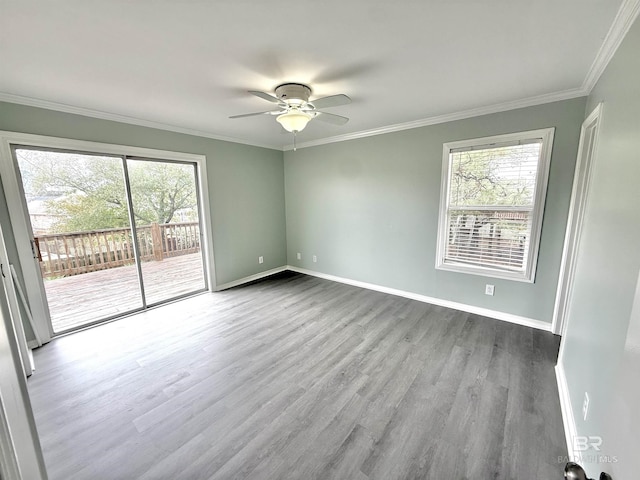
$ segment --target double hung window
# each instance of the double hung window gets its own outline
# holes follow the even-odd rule
[[[446,143],[443,150],[443,168],[436,268],[455,271],[530,282],[534,281],[554,129],[545,129],[456,142]]]

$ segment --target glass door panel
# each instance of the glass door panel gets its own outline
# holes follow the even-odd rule
[[[201,239],[196,164],[132,158],[127,158],[127,168],[131,194],[131,199],[140,256],[140,265],[146,304],[151,305],[204,290],[206,286]]]
[[[38,149],[27,147],[14,147],[14,154],[19,167],[34,239],[39,246],[41,258],[40,265],[54,333],[61,333],[140,309],[144,306],[136,263],[131,224],[128,209],[122,157]]]

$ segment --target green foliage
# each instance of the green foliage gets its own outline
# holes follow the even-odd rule
[[[57,197],[47,203],[50,214],[57,215],[61,218],[53,228],[58,232],[82,231],[129,227],[129,219],[122,159],[113,157],[18,149],[17,154],[27,197],[42,196]],[[155,223],[166,223],[182,220],[176,216],[179,212],[184,220],[197,220],[197,202],[194,181],[194,167],[190,165],[155,161],[127,160],[134,214],[137,226]]]
[[[451,173],[451,204],[458,206],[529,206],[533,204],[533,196],[535,189],[536,168],[539,151],[539,144],[528,144],[471,151],[459,152],[452,154]]]
[[[193,167],[188,165],[134,160],[128,160],[128,166],[136,222],[145,224],[156,223],[170,223],[173,219],[177,210],[190,209],[190,215],[195,216],[197,203],[194,182]]]
[[[61,233],[100,230],[115,228],[129,228],[128,212],[125,206],[107,202],[103,199],[95,196],[78,195],[65,196],[61,199],[48,201],[49,212],[64,215],[54,226],[55,233]]]

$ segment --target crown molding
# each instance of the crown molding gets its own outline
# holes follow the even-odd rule
[[[216,135],[209,132],[186,128],[159,122],[151,121],[128,116],[79,107],[69,105],[40,99],[0,92],[0,102],[4,102],[40,108],[105,120],[134,125],[168,131],[188,135],[208,138],[223,141],[276,150],[281,150],[280,147],[252,142],[232,137]]]
[[[367,137],[443,123],[484,115],[496,113],[589,95],[619,46],[640,13],[640,0],[623,0],[614,20],[580,88],[573,89],[482,107],[449,114],[431,117],[425,119],[342,135],[327,138],[298,144],[296,148],[303,148]],[[293,149],[293,145],[287,145],[282,150],[289,151]]]
[[[590,94],[602,74],[640,12],[640,0],[623,0],[614,20],[586,76],[582,86],[583,90]]]
[[[581,87],[522,99],[490,105],[398,124],[300,143],[296,148],[304,148],[374,136],[459,120],[570,99],[589,95],[630,28],[640,13],[640,0],[623,0],[614,20],[585,78]],[[90,109],[0,92],[0,101],[30,106],[79,115],[174,132],[189,135],[276,150],[288,151],[293,150],[293,145],[286,145],[281,148],[276,146],[247,141],[233,137],[222,136],[203,131]]]
[[[379,135],[438,124],[461,120],[491,114],[565,100],[586,96],[589,94],[582,87],[553,93],[540,95],[523,99],[505,102],[447,114],[430,117],[424,119],[341,135],[297,144],[297,149],[333,143]],[[282,149],[286,151],[293,150],[293,145],[287,145]]]
[[[423,119],[336,136],[300,143],[295,148],[303,148],[358,139],[454,121],[490,114],[581,97],[590,94],[583,88],[578,88],[547,94],[446,114],[430,117]],[[178,133],[276,150],[288,151],[293,150],[293,144],[287,145],[281,148],[276,146],[247,141],[232,137],[227,137],[206,132],[132,117],[73,106],[39,99],[0,92],[0,102],[12,103],[79,115],[173,132]]]
[[[296,148],[304,148],[374,136],[454,121],[533,106],[586,96],[590,93],[582,88],[577,88],[563,91],[471,109],[383,127],[330,137],[297,144]],[[235,138],[216,135],[211,133],[112,113],[72,106],[65,104],[0,92],[0,101],[79,115],[162,130],[189,135],[242,144],[275,150],[288,151],[293,150],[293,144],[286,145],[282,148],[270,145],[247,141]]]

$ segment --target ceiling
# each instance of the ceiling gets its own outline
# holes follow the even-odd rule
[[[312,98],[342,93],[351,97],[354,103],[326,110],[350,118],[346,126],[336,126],[313,120],[298,136],[298,144],[315,144],[459,117],[585,95],[602,47],[623,2],[619,0],[395,0],[288,1],[282,0],[126,0],[66,0],[62,3],[42,0],[0,0],[0,100],[31,104],[236,141],[284,150],[293,142],[271,115],[229,120],[230,115],[270,110],[273,105],[246,92],[250,90],[270,91],[283,82],[305,82],[313,88]]]

